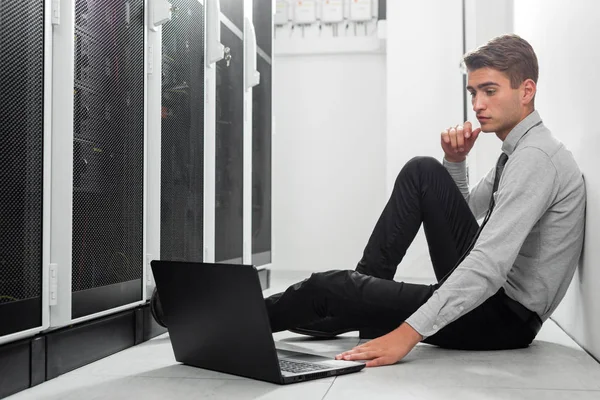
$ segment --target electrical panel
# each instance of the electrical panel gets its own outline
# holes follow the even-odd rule
[[[321,14],[321,21],[324,23],[336,23],[343,22],[344,18],[344,5],[342,0],[320,0],[322,1],[321,5],[322,9]]]
[[[362,52],[368,49],[380,49],[378,16],[381,8],[381,0],[277,0],[276,5],[276,15],[274,29],[274,35],[277,51],[281,54],[294,54],[311,53],[311,46],[317,53],[338,52],[348,52],[355,48]],[[354,40],[355,36],[371,38],[366,40],[362,39]],[[385,12],[385,8],[380,11]]]
[[[289,20],[289,0],[276,0],[276,10],[274,18],[274,24],[281,26],[287,24]]]
[[[316,2],[311,0],[298,0],[294,1],[293,14],[293,20],[294,24],[309,24],[313,23],[317,21],[317,11]]]
[[[360,22],[368,21],[373,19],[372,10],[372,0],[349,0],[349,21]]]

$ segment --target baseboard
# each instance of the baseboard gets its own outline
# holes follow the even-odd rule
[[[30,341],[21,341],[0,346],[0,399],[31,387],[30,369],[31,355],[31,348]]]
[[[135,318],[136,310],[130,310],[86,323],[73,326],[49,333],[46,338],[47,347],[46,368],[46,378],[51,379],[130,347],[135,344],[136,323]]]
[[[37,385],[71,371],[167,332],[165,328],[160,327],[152,318],[148,304],[137,308],[48,332],[30,338],[0,346],[0,399]]]

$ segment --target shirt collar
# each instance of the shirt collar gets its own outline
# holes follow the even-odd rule
[[[538,111],[534,111],[531,113],[512,129],[505,139],[502,146],[502,151],[509,156],[512,154],[521,138],[525,135],[525,133],[535,125],[541,122],[541,118]]]

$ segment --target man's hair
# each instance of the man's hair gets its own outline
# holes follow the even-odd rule
[[[516,35],[512,34],[507,34],[492,39],[488,43],[465,55],[463,61],[468,71],[470,71],[486,67],[492,68],[505,73],[510,80],[512,89],[517,89],[524,80],[531,79],[537,83],[538,77],[538,61],[535,52],[531,46],[527,41]]]

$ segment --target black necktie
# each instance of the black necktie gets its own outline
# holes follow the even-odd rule
[[[469,245],[466,251],[461,256],[458,261],[452,269],[440,280],[439,285],[441,285],[447,278],[457,267],[463,261],[473,248],[479,236],[485,225],[488,221],[491,215],[493,209],[495,205],[494,195],[498,188],[500,179],[505,165],[508,159],[508,155],[503,152],[499,157],[496,165],[494,181],[488,210],[484,219],[482,223]]]
[[[505,153],[501,153],[496,165],[495,175],[490,203],[487,217],[488,219],[495,204],[494,198],[494,194],[498,188],[500,179],[505,165],[508,159],[508,157]],[[488,221],[483,220],[486,222]]]

